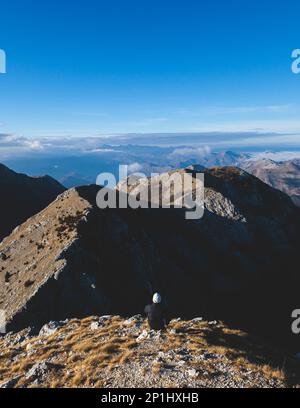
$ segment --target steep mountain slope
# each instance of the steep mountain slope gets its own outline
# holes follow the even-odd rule
[[[44,208],[60,194],[65,190],[63,186],[49,176],[39,177],[30,177],[23,174],[16,173],[0,163],[0,189],[1,193],[0,210],[1,215],[0,224],[0,241],[7,235],[18,225],[23,222],[28,218],[37,213]]]
[[[99,210],[95,204],[98,186],[83,187],[66,191],[44,210],[24,223],[0,244],[0,307],[6,311],[9,329],[19,329],[29,326],[39,326],[47,321],[105,313],[133,314],[141,311],[153,291],[159,290],[167,300],[170,313],[176,316],[194,316],[199,314],[234,321],[279,337],[290,337],[290,312],[295,308],[299,278],[295,267],[299,251],[299,211],[285,194],[273,189],[256,178],[239,169],[230,167],[205,170],[205,213],[203,219],[185,220],[185,209],[114,209]],[[190,177],[194,177],[195,169],[191,168],[186,170]]]
[[[268,159],[263,159],[265,160],[248,161],[242,162],[241,167],[245,169],[245,170],[259,178],[263,181],[271,186],[280,190],[289,195],[297,206],[300,206],[300,167],[299,162],[295,161],[275,162]]]

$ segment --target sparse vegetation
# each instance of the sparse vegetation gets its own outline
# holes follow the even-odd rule
[[[7,254],[3,253],[2,252],[0,256],[2,260],[3,261],[5,261],[10,258],[9,257]]]
[[[34,281],[30,280],[26,280],[24,284],[25,288],[27,288],[33,285],[34,283]]]
[[[57,235],[59,239],[66,238],[68,238],[68,233],[71,233],[76,227],[79,221],[82,217],[82,212],[78,210],[77,210],[75,215],[67,215],[63,217],[59,217],[58,222],[59,220],[59,224],[56,228]]]
[[[38,251],[44,249],[44,244],[42,243],[36,243],[37,249]]]
[[[91,329],[91,324],[99,319],[95,317],[90,317],[80,320],[74,318],[51,335],[28,338],[20,343],[4,347],[5,338],[0,339],[0,383],[19,376],[16,386],[32,387],[37,385],[24,376],[34,365],[48,362],[49,370],[39,381],[37,386],[48,387],[96,387],[119,386],[160,386],[164,387],[203,386],[257,386],[283,387],[298,384],[292,362],[285,360],[285,367],[282,366],[282,356],[275,350],[271,349],[262,343],[258,343],[244,332],[232,329],[219,322],[212,326],[205,321],[197,322],[179,321],[171,322],[167,332],[139,342],[138,337],[147,327],[145,320],[138,320],[130,324],[124,324],[124,320],[117,316],[104,320],[97,329]]]
[[[6,272],[5,275],[5,282],[8,283],[9,283],[10,277],[11,277],[11,273],[10,272]]]

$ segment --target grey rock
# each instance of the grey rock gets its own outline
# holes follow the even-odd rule
[[[50,322],[44,325],[41,329],[39,333],[40,336],[49,336],[56,332],[59,328],[63,327],[66,323],[66,321],[50,321]]]
[[[28,379],[38,379],[42,380],[42,379],[49,370],[49,364],[47,361],[43,361],[45,362],[37,363],[26,373],[25,378]]]
[[[140,342],[149,339],[154,340],[158,340],[161,336],[161,331],[152,330],[148,331],[147,330],[143,330],[143,331],[140,335],[136,340],[138,342]]]
[[[138,315],[135,315],[131,317],[124,321],[124,325],[130,325],[132,323],[136,323],[134,322],[140,323],[143,319],[142,315],[140,314],[136,314]]]
[[[138,342],[140,342],[146,340],[148,337],[149,339],[149,334],[147,330],[144,330],[138,337],[136,340]]]
[[[43,381],[50,370],[63,368],[63,366],[56,364],[54,364],[48,361],[45,361],[37,363],[26,373],[25,378],[33,381],[37,384]]]
[[[221,355],[213,353],[205,352],[202,356],[202,358],[206,360],[211,359],[217,359],[221,357]]]
[[[101,326],[102,328],[102,326],[99,321],[97,322],[92,322],[90,326],[90,329],[93,331],[98,330]]]
[[[104,322],[109,320],[114,316],[112,315],[104,315],[99,317],[99,322]]]
[[[173,319],[170,321],[170,324],[176,323],[181,321],[181,320],[180,316],[179,318]]]
[[[198,374],[197,370],[193,369],[191,369],[187,371],[188,376],[192,378],[195,378],[199,375]]]
[[[111,315],[103,315],[105,316],[100,316],[97,321],[92,322],[90,326],[90,329],[94,331],[104,326],[113,316]]]
[[[180,349],[179,350],[178,348],[177,353],[181,355],[185,355],[189,354],[189,352],[186,348],[182,348]]]

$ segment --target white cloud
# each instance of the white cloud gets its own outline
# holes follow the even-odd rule
[[[131,163],[133,164],[128,165],[128,173],[130,174],[134,173],[139,172],[143,169],[143,167],[140,163],[136,162],[135,163]]]
[[[44,148],[44,147],[39,140],[26,140],[24,143],[24,145],[29,147],[30,149],[35,150],[43,150]]]
[[[101,153],[122,152],[111,148],[95,148],[97,149],[93,149],[85,151],[85,153]]]
[[[192,158],[201,159],[207,156],[211,153],[211,150],[209,146],[203,146],[205,147],[191,148],[187,147],[181,148],[176,148],[170,155],[171,157],[186,158]]]
[[[22,136],[11,134],[0,134],[0,158],[13,156],[25,154],[31,151],[40,151],[44,148],[40,140],[36,139],[28,139]]]
[[[94,137],[79,138],[64,136],[66,137],[44,137],[32,139],[12,134],[0,134],[0,158],[6,158],[27,156],[31,154],[39,154],[43,153],[52,155],[56,155],[60,153],[67,155],[78,153],[84,154],[87,153],[101,153],[116,152],[116,150],[110,147],[103,147],[105,140],[104,138]]]
[[[280,113],[295,112],[300,109],[297,105],[293,104],[285,104],[281,105],[277,105],[247,106],[209,106],[201,107],[197,109],[182,109],[178,110],[178,113],[184,116],[198,117],[203,116],[233,115],[247,114],[256,113]]]
[[[234,131],[228,129],[224,126],[214,132],[210,131],[201,131],[185,133],[157,133],[106,135],[94,137],[78,137],[64,136],[29,138],[12,134],[0,134],[0,160],[4,158],[23,157],[30,157],[35,155],[46,156],[66,156],[88,154],[126,154],[125,146],[129,145],[169,147],[173,149],[168,152],[173,159],[186,157],[190,158],[201,159],[210,153],[210,149],[233,149],[237,147],[250,148],[257,147],[267,149],[278,150],[283,146],[284,150],[300,150],[300,132],[281,133],[279,132],[267,132],[267,130],[245,131],[237,131],[241,127],[239,123],[235,123]],[[296,128],[296,124],[290,123],[291,128]],[[137,163],[132,163],[136,167]],[[244,127],[248,130],[248,126]]]

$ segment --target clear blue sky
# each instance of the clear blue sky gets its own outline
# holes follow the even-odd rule
[[[174,132],[181,131],[258,129],[288,132],[300,131],[300,75],[291,74],[291,50],[300,47],[300,31],[299,26],[300,0],[205,1],[195,0],[86,0],[82,1],[56,0],[10,0],[0,4],[0,47],[7,53],[7,75],[0,75],[0,133],[13,133],[30,137],[57,135],[91,136],[108,133],[133,132]]]

